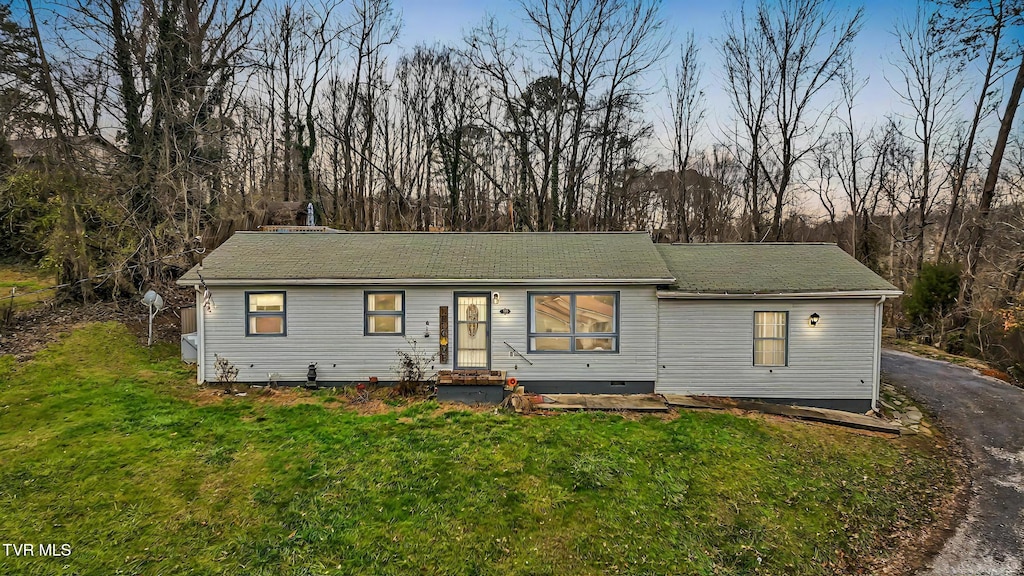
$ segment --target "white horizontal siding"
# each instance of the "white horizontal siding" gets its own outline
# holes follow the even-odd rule
[[[836,399],[870,399],[872,395],[876,300],[863,299],[807,300],[684,300],[660,299],[659,307],[658,376],[656,390],[662,393],[771,398]],[[789,311],[789,344],[788,367],[753,367],[753,317],[755,311]],[[822,317],[816,327],[809,326],[808,318],[814,312]]]
[[[372,286],[372,290],[404,290],[406,295],[406,336],[363,336],[363,287],[316,286],[258,287],[258,291],[279,290],[287,293],[287,337],[246,337],[245,332],[245,287],[215,287],[212,294],[217,307],[211,312],[202,311],[201,363],[200,378],[216,381],[215,354],[228,359],[239,371],[239,382],[266,382],[270,373],[278,374],[280,381],[305,381],[308,364],[316,361],[319,381],[364,381],[374,376],[383,381],[396,379],[397,350],[411,348],[407,340],[416,340],[429,355],[438,350],[439,306],[449,306],[450,363],[433,363],[434,370],[450,368],[455,352],[454,292],[483,292],[479,287],[432,287]],[[654,381],[657,374],[657,303],[654,287],[635,286],[609,287],[536,287],[493,286],[488,290],[500,292],[500,301],[491,312],[491,367],[523,380],[631,380]],[[527,291],[616,291],[620,293],[620,352],[601,354],[529,354],[527,350]],[[512,354],[505,341],[529,358],[533,365]],[[423,338],[427,321],[430,325],[430,339]],[[497,312],[504,307],[511,311],[507,316]]]

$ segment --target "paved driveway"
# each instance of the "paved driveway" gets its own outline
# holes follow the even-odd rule
[[[996,379],[979,375],[973,370],[896,351],[884,350],[882,357],[883,378],[905,389],[912,397],[932,410],[949,430],[961,439],[969,457],[973,484],[966,518],[923,575],[1024,575],[1024,391]]]

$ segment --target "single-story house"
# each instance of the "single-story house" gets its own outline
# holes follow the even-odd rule
[[[218,381],[217,358],[237,369],[237,382],[303,384],[313,363],[319,385],[396,380],[397,351],[424,350],[435,370],[498,370],[536,393],[670,393],[742,397],[866,412],[877,401],[882,303],[902,292],[832,244],[654,244],[647,233],[384,233],[280,231],[236,233],[178,281],[196,287],[198,380]]]

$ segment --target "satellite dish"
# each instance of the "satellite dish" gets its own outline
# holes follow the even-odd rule
[[[161,310],[164,305],[164,301],[162,297],[150,288],[143,296],[141,302],[149,307],[149,327],[148,346],[152,346],[153,336],[153,317]]]
[[[151,307],[158,311],[162,309],[164,305],[164,301],[161,296],[151,289],[144,294],[141,302]]]

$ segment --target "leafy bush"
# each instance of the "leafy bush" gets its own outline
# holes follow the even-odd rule
[[[960,287],[960,266],[953,263],[944,263],[930,264],[926,263],[911,288],[911,293],[905,301],[905,310],[913,326],[919,328],[932,324],[940,323],[955,307]]]
[[[5,176],[0,182],[0,259],[37,264],[46,253],[46,242],[59,216],[59,206],[48,177],[42,173],[31,171],[24,171]]]
[[[140,242],[138,230],[125,224],[126,215],[108,180],[93,176],[85,176],[62,170],[44,172],[31,169],[19,169],[0,177],[0,260],[32,264],[50,272],[55,272],[59,283],[72,282],[72,288],[64,295],[76,297],[72,292],[88,290],[99,297],[114,297],[121,291],[133,292],[140,283],[138,267],[128,268],[124,265],[137,253]],[[95,285],[86,286],[75,281],[102,273]]]

